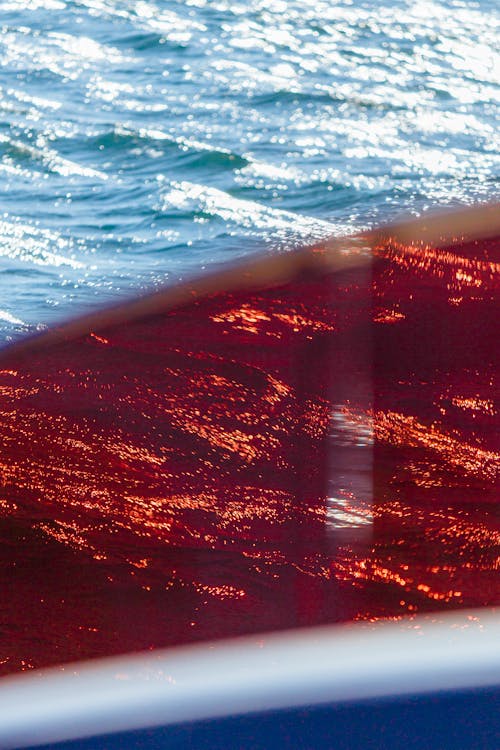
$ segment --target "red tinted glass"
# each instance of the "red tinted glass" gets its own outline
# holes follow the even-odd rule
[[[144,302],[5,352],[0,363],[2,556],[3,618],[9,634],[0,657],[4,672],[94,656],[299,625],[410,614],[418,611],[498,603],[498,438],[498,241],[492,237],[416,242],[387,234],[369,238],[374,260],[342,264],[340,250],[306,252],[231,276],[219,290],[193,286],[193,297],[166,292]]]

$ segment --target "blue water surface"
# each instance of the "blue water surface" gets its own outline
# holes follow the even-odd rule
[[[0,4],[0,344],[30,330],[258,250],[271,252],[435,208],[498,198],[498,142],[495,129],[499,94],[498,19],[495,0],[364,0],[6,0]]]

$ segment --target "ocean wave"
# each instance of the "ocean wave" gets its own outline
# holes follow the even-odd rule
[[[57,152],[46,145],[34,146],[28,143],[10,138],[0,134],[0,145],[3,144],[3,153],[13,161],[22,163],[27,160],[35,164],[40,163],[48,173],[53,172],[66,177],[74,175],[86,178],[96,178],[100,180],[106,180],[108,177],[103,171],[96,170],[61,156]]]
[[[219,217],[227,223],[231,223],[243,228],[261,231],[292,232],[306,240],[315,241],[329,236],[338,229],[333,223],[264,205],[254,201],[240,199],[218,189],[184,181],[171,183],[169,191],[163,196],[163,208],[189,208],[197,212]]]
[[[15,221],[0,220],[0,256],[7,259],[12,260],[57,268],[63,266],[67,266],[73,269],[83,269],[86,265],[71,256],[71,242],[63,238],[59,233],[41,229]],[[56,246],[65,250],[69,254],[63,254],[50,249]]]

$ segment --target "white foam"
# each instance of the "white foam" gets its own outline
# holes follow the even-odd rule
[[[332,223],[313,217],[273,208],[257,202],[233,197],[225,191],[186,181],[171,183],[171,188],[163,199],[163,208],[173,207],[180,208],[190,207],[194,204],[201,210],[214,216],[218,216],[227,222],[235,223],[240,227],[268,231],[289,231],[306,239],[311,239],[315,240],[324,238],[338,231],[338,227]]]

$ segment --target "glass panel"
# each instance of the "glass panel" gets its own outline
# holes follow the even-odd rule
[[[499,396],[499,342],[498,331],[500,250],[497,236],[464,240],[459,237],[451,244],[448,239],[443,246],[387,240],[375,248],[373,352],[374,430],[374,543],[368,554],[348,570],[364,588],[362,619],[431,610],[492,605],[500,603],[498,482],[500,465]]]
[[[0,438],[3,619],[10,637],[1,646],[0,663],[4,672],[113,653],[322,622],[402,616],[424,610],[492,604],[499,602],[497,477],[499,464],[498,423],[498,242],[493,237],[421,240],[422,226],[412,226],[260,263],[194,286],[168,291],[6,350],[0,361]],[[373,248],[373,263],[354,251],[369,245]]]

